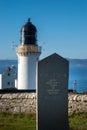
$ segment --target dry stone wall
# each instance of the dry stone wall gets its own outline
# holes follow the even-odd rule
[[[23,93],[4,93],[0,94],[0,112],[4,112],[17,113],[36,113],[36,93],[34,92],[29,93],[25,92]],[[87,112],[87,94],[74,94],[70,93],[69,95],[68,93],[68,113],[71,114],[74,112]]]
[[[18,113],[36,113],[36,94],[34,93],[9,93],[5,94],[0,94],[0,111],[3,112]]]
[[[68,113],[71,114],[75,112],[87,112],[87,94],[69,94],[68,97]]]

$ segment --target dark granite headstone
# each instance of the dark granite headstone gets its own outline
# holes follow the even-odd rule
[[[67,60],[58,55],[58,54],[55,53],[50,56],[47,56],[49,57],[42,59],[44,60],[39,61],[38,66],[38,76],[37,93],[37,130],[68,130],[68,74],[69,64]]]

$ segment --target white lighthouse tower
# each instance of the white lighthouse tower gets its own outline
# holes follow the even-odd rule
[[[37,30],[35,26],[30,22],[30,18],[27,23],[22,27],[21,32],[21,43],[17,48],[16,52],[18,57],[18,89],[20,90],[24,90],[35,89],[36,87],[36,63],[39,59],[39,57],[41,53],[41,47],[37,45]]]

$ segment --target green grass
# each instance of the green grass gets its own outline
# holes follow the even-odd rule
[[[14,114],[4,113],[0,113],[0,130],[35,130],[36,126],[36,118],[35,114]]]
[[[0,130],[36,130],[36,115],[34,114],[14,114],[4,113],[0,113]],[[70,130],[87,130],[87,113],[75,113],[71,115],[69,115],[69,122]]]
[[[87,130],[87,113],[75,113],[69,116],[69,122],[70,130]]]

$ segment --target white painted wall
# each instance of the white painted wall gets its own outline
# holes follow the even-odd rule
[[[0,74],[0,89],[2,89],[2,74]]]
[[[18,79],[15,79],[15,88],[18,89]]]
[[[17,78],[16,74],[11,71],[7,72],[7,70],[4,74],[0,74],[0,89],[14,88],[15,88],[15,79]]]
[[[25,55],[18,55],[18,89],[36,89],[36,62],[37,62],[39,58],[39,54],[37,53],[38,54],[32,53]]]

